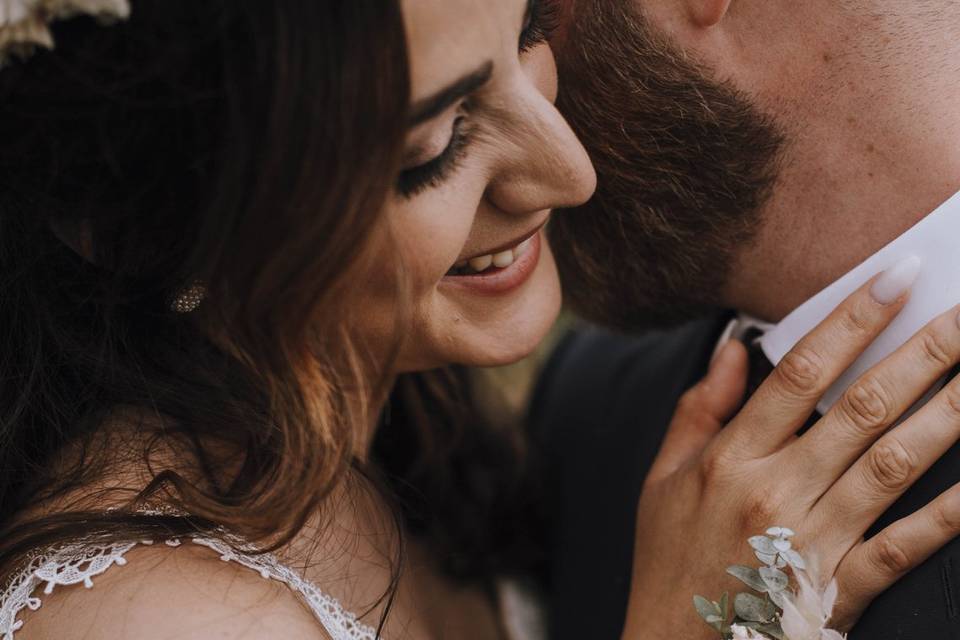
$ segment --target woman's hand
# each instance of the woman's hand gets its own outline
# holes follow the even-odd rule
[[[953,487],[931,503],[865,541],[863,535],[884,511],[960,438],[960,380],[953,380],[904,424],[889,428],[960,360],[960,319],[957,308],[935,320],[905,345],[862,377],[830,412],[801,437],[797,435],[826,390],[894,318],[904,305],[905,296],[887,305],[870,294],[884,289],[882,279],[878,287],[865,286],[844,302],[827,320],[798,344],[740,412],[721,430],[742,397],[747,364],[744,346],[732,342],[719,352],[706,379],[683,397],[639,502],[632,586],[624,638],[641,640],[716,638],[716,634],[700,620],[691,603],[694,593],[715,597],[743,586],[723,574],[726,567],[737,562],[757,565],[746,539],[776,525],[794,529],[794,544],[806,558],[815,558],[821,579],[838,578],[840,594],[830,627],[848,630],[872,599],[960,533],[960,487]]]

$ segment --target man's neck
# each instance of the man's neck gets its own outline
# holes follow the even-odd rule
[[[956,249],[960,234],[960,192],[908,231],[869,258],[857,267],[803,304],[764,336],[762,344],[767,355],[775,364],[807,333],[826,317],[842,300],[877,274],[906,260],[915,259],[920,261],[920,275],[913,287],[910,300],[898,317],[873,345],[844,375],[823,399],[820,408],[824,411],[835,402],[849,385],[871,367],[899,347],[931,320],[960,302],[960,252]]]
[[[733,77],[782,128],[787,141],[776,186],[763,211],[764,222],[756,238],[743,249],[723,297],[727,304],[768,320],[777,320],[904,232],[960,188],[960,73],[954,61],[960,59],[960,4],[946,0],[923,3],[883,0],[863,4],[818,0],[803,2],[747,0],[740,11],[745,30],[755,20],[759,26],[743,44],[751,61],[774,56],[774,61],[734,70]],[[773,25],[804,25],[810,28],[760,29]]]

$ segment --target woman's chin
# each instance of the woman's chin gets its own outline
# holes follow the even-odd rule
[[[442,354],[436,354],[432,357],[424,357],[424,352],[401,356],[396,373],[411,373],[430,370],[452,365],[487,368],[506,366],[517,363],[533,354],[548,336],[556,318],[554,313],[551,321],[535,331],[513,332],[508,339],[503,339],[503,334],[488,336],[473,335],[468,338],[461,338],[456,340],[455,348]]]
[[[559,316],[562,302],[558,280],[544,278],[541,282],[534,300],[528,299],[523,308],[501,320],[474,325],[477,331],[469,333],[463,332],[457,341],[458,354],[451,354],[453,361],[467,366],[486,367],[506,366],[527,358],[536,351],[549,335]]]
[[[446,349],[412,349],[401,355],[398,373],[409,373],[434,369],[452,365],[475,367],[498,367],[514,364],[532,355],[548,336],[558,317],[560,308],[559,294],[555,303],[535,314],[528,314],[503,325],[478,327],[473,330],[466,330],[470,325],[466,323],[446,341]]]
[[[558,294],[555,303],[551,300],[548,306],[543,306],[534,314],[529,314],[498,327],[490,327],[482,333],[462,337],[458,342],[458,353],[452,354],[450,360],[462,365],[480,367],[495,367],[511,365],[532,355],[550,334],[560,313],[560,299]]]
[[[512,365],[532,355],[545,338],[546,333],[534,340],[513,345],[500,345],[492,346],[485,352],[476,354],[476,357],[467,357],[460,364],[473,367],[498,367]]]
[[[450,365],[477,367],[495,367],[513,364],[533,354],[550,333],[560,313],[562,302],[559,279],[552,254],[547,247],[528,282],[508,295],[475,297],[464,291],[446,291],[434,298],[428,307],[431,311],[420,316],[431,320],[429,329],[417,339],[411,341],[410,348],[404,350],[401,359],[404,371],[428,370]]]

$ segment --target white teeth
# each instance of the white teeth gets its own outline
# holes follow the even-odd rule
[[[492,259],[493,265],[498,268],[505,268],[513,264],[515,258],[513,250],[507,250],[494,255]]]
[[[503,269],[511,266],[518,259],[528,251],[534,238],[530,238],[513,248],[502,251],[498,253],[481,256],[468,260],[457,262],[451,270],[448,275],[473,275],[487,270],[492,267]]]
[[[520,244],[515,251],[517,259],[521,256],[525,255],[531,244],[532,244],[533,238],[531,237]]]
[[[474,271],[478,272],[488,269],[493,263],[494,259],[492,255],[485,255],[470,260],[469,265]]]

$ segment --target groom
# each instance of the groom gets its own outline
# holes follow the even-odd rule
[[[558,488],[554,527],[552,638],[618,639],[629,587],[633,522],[641,483],[680,394],[703,374],[709,358],[732,318],[739,333],[764,331],[747,316],[775,323],[926,216],[960,189],[960,2],[948,0],[560,0],[562,24],[554,42],[562,80],[560,104],[591,152],[601,178],[598,194],[588,207],[557,216],[551,232],[572,303],[591,320],[624,331],[659,330],[633,339],[594,329],[574,332],[561,343],[545,372],[531,410],[550,454],[549,485]],[[855,640],[907,640],[960,638],[960,542],[954,542],[877,599],[851,636]],[[960,479],[960,448],[953,448],[878,524],[884,525],[916,509]]]

